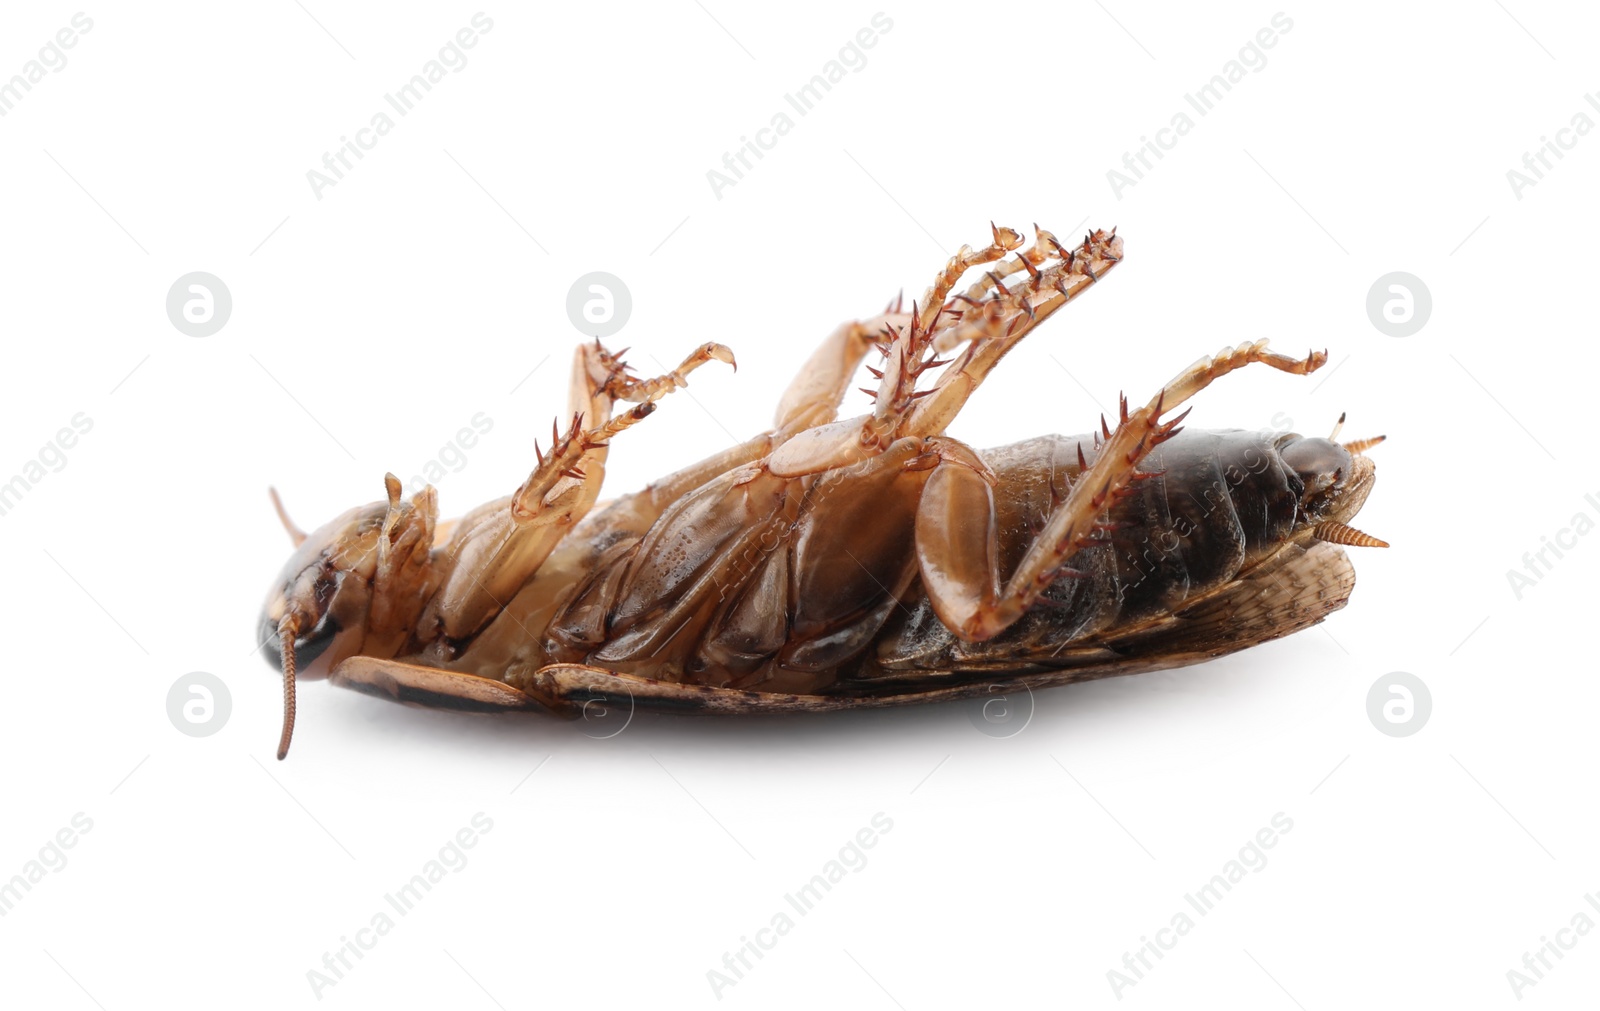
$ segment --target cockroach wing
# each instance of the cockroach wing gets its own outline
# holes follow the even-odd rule
[[[1160,666],[1176,666],[1230,653],[1307,628],[1344,606],[1355,584],[1355,572],[1344,551],[1332,544],[1313,540],[1308,547],[1292,541],[1227,583],[1197,596],[1167,615],[1134,628],[1110,629],[1083,645],[1098,645],[1126,656],[1163,661]]]
[[[1063,609],[1042,608],[1012,631],[988,643],[962,643],[922,609],[889,631],[878,644],[876,664],[864,667],[859,676],[864,680],[916,684],[937,673],[945,683],[966,675],[1005,679],[1006,674],[1061,672],[1051,684],[1182,666],[1247,648],[1309,627],[1344,605],[1354,585],[1355,572],[1343,550],[1331,544],[1313,541],[1307,546],[1291,541],[1228,581],[1194,595],[1167,613],[1076,635],[1059,622],[1073,620]]]

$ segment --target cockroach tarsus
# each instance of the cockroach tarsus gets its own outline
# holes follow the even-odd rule
[[[898,298],[876,318],[842,324],[819,346],[780,399],[773,429],[597,508],[609,446],[706,363],[736,364],[729,348],[707,342],[668,374],[644,380],[597,341],[576,348],[567,411],[516,492],[441,524],[432,486],[405,500],[395,476],[386,476],[386,499],[350,510],[307,536],[272,499],[296,547],[261,612],[263,650],[285,678],[284,758],[293,728],[296,679],[317,678],[406,702],[482,712],[541,709],[572,717],[594,700],[705,714],[816,711],[966,697],[1191,664],[1301,630],[1345,604],[1355,575],[1340,545],[1386,546],[1349,525],[1373,487],[1372,438],[1347,442],[1264,432],[1184,430],[1179,407],[1220,376],[1254,363],[1302,376],[1326,364],[1325,351],[1297,358],[1268,351],[1265,340],[1224,349],[1191,365],[1141,406],[1122,399],[1116,420],[1084,436],[1047,436],[980,451],[944,434],[967,400],[1019,340],[1122,263],[1124,242],[1112,229],[1068,246],[1041,228],[1030,245],[1014,230],[993,226],[990,245],[960,249],[908,311]],[[858,369],[876,349],[871,413],[840,421],[837,413]],[[979,280],[958,292],[959,280],[981,267]]]

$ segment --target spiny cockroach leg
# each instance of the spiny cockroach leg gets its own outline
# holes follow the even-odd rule
[[[1083,246],[1082,250],[1069,250],[1050,232],[1035,224],[1033,248],[1019,251],[1015,258],[995,264],[981,280],[963,293],[950,296],[950,302],[962,301],[969,305],[954,321],[945,323],[934,336],[933,347],[940,352],[946,352],[964,342],[1000,336],[1011,289],[997,281],[1026,270],[1029,278],[1026,288],[1029,299],[1010,299],[1014,309],[1019,306],[1031,319],[1035,296],[1057,285],[1062,276],[1077,269],[1077,258],[1091,251],[1091,246]],[[1107,264],[1114,264],[1122,259],[1119,252],[1107,257]],[[1060,261],[1047,267],[1044,262],[1056,257]],[[1115,235],[1115,229],[1104,237],[1109,242]]]
[[[890,311],[868,320],[844,323],[835,329],[812,354],[784,392],[776,412],[776,429],[780,440],[802,431],[833,422],[858,367],[887,331],[891,338],[911,322],[909,315],[903,312],[898,297]]]
[[[953,286],[973,267],[999,260],[1022,244],[1023,240],[1020,234],[1009,228],[996,226],[991,221],[992,243],[983,249],[975,251],[965,245],[947,262],[923,297],[916,325],[924,334],[932,328]]]
[[[603,466],[602,454],[614,437],[655,412],[657,406],[654,400],[647,400],[594,428],[582,428],[582,414],[575,414],[569,428],[563,433],[552,427],[552,445],[547,453],[534,443],[539,464],[513,498],[512,514],[520,523],[533,520],[560,501],[564,482],[589,483],[591,472]]]
[[[885,351],[885,369],[873,371],[881,380],[877,390],[865,390],[874,400],[873,412],[864,423],[860,439],[863,445],[884,448],[892,439],[892,433],[917,396],[916,387],[918,378],[928,366],[925,354],[930,342],[928,329],[922,324],[926,313],[919,312],[918,303],[914,301],[909,325],[902,329]]]
[[[598,499],[611,438],[651,414],[659,397],[683,386],[688,373],[712,359],[732,363],[733,354],[720,344],[703,344],[674,371],[656,379],[638,380],[629,377],[620,353],[612,354],[597,342],[581,344],[575,351],[569,397],[569,423],[553,425],[551,446],[535,448],[538,464],[511,497],[489,504],[465,516],[453,529],[437,560],[439,587],[421,618],[421,627],[436,628],[450,639],[473,634],[492,618],[544,561],[569,530],[586,516]],[[618,399],[637,402],[638,406],[613,419],[611,410]]]
[[[1145,407],[1119,410],[1119,426],[1107,436],[1093,464],[1083,471],[1054,515],[1033,540],[1013,575],[1001,587],[998,570],[982,568],[993,558],[993,495],[986,499],[972,480],[942,466],[930,479],[917,515],[918,551],[924,585],[938,616],[964,641],[986,641],[1011,625],[1033,606],[1076,553],[1103,541],[1108,532],[1100,516],[1113,501],[1130,493],[1141,474],[1137,466],[1154,448],[1177,434],[1188,410],[1164,422],[1162,417],[1221,376],[1256,361],[1293,374],[1307,374],[1326,363],[1325,352],[1298,359],[1268,352],[1265,341],[1243,344],[1199,361],[1168,383]],[[974,515],[990,517],[987,524],[972,521]]]
[[[1003,312],[1003,297],[1011,291],[998,281],[1024,271],[1030,275],[1027,289],[1031,297],[1052,283],[1047,269],[1041,269],[1052,256],[1060,258],[1057,273],[1063,268],[1070,269],[1076,255],[1061,244],[1052,233],[1034,224],[1036,238],[1031,248],[1017,251],[1016,256],[997,264],[987,272],[983,280],[974,284],[964,293],[950,296],[950,303],[963,302],[968,307],[956,313],[956,319],[939,324],[934,337],[934,349],[940,353],[947,352],[967,341],[997,336]],[[1031,305],[1031,298],[1023,301],[1025,307]]]
[[[530,522],[564,503],[563,494],[578,483],[598,494],[610,439],[654,412],[656,402],[671,392],[686,387],[689,374],[710,361],[721,361],[738,369],[733,352],[723,344],[705,343],[690,353],[676,369],[652,379],[636,379],[627,374],[631,369],[622,359],[623,352],[609,352],[596,340],[593,346],[580,346],[574,366],[573,419],[564,433],[553,423],[548,457],[535,443],[538,465],[512,498],[512,518],[520,524]],[[640,405],[612,420],[611,406],[616,400]]]
[[[555,492],[558,487],[568,488],[573,480],[582,482],[581,471],[574,473],[580,461],[592,447],[587,444],[581,413],[574,413],[571,422],[563,432],[552,422],[551,444],[547,452],[541,449],[536,439],[534,448],[538,464],[512,497],[511,515],[519,524],[534,521],[558,502]]]
[[[914,302],[911,324],[898,330],[885,353],[888,364],[874,400],[874,411],[861,432],[862,444],[881,447],[905,433],[905,421],[917,401],[933,395],[933,391],[916,391],[917,380],[927,369],[951,363],[931,358],[928,353],[952,349],[963,341],[1020,336],[1041,319],[1034,304],[1043,284],[1058,285],[1065,280],[1069,266],[1066,262],[1041,271],[1056,241],[1052,235],[1036,227],[1035,244],[998,268],[985,271],[985,280],[961,296],[950,297],[953,286],[972,268],[994,262],[1019,249],[1024,241],[1018,232],[991,224],[993,242],[981,251],[964,245],[947,263],[919,304]],[[1030,280],[1014,289],[1005,284],[1003,278],[1025,270]],[[963,311],[950,304],[959,299],[971,306]],[[979,300],[981,295],[992,289],[993,297]]]
[[[1094,232],[1068,258],[1047,263],[1038,270],[1039,281],[1021,285],[981,301],[981,311],[970,310],[944,332],[954,335],[954,343],[971,341],[942,375],[932,394],[916,403],[894,433],[895,437],[940,435],[1004,355],[1040,323],[1081,294],[1122,259],[1122,241],[1102,232]],[[1033,252],[1041,252],[1047,246],[1042,235]]]
[[[644,380],[635,379],[624,374],[627,366],[623,365],[614,371],[602,391],[616,400],[634,403],[654,402],[674,390],[686,387],[689,374],[708,362],[718,361],[731,365],[737,372],[737,364],[733,352],[723,344],[707,343],[695,349],[676,369],[656,378]],[[613,357],[620,359],[620,353]]]
[[[933,346],[942,352],[964,343],[980,344],[1001,337],[1019,337],[1035,325],[1120,262],[1120,245],[1103,233],[1092,233],[1084,247],[1067,251],[1047,232],[1042,232],[1034,250],[1018,254],[1018,258],[999,265],[992,273],[1006,275],[1027,269],[1033,279],[1017,292],[1004,285],[975,285],[962,299],[970,304],[954,321],[943,323]],[[1034,278],[1034,264],[1043,263],[1048,249],[1058,250],[1061,259],[1038,270]]]

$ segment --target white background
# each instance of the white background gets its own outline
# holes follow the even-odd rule
[[[1183,1007],[1507,1007],[1519,1002],[1507,972],[1571,921],[1600,886],[1600,827],[1593,815],[1595,663],[1588,649],[1600,537],[1586,536],[1518,599],[1506,575],[1581,515],[1600,520],[1593,452],[1595,133],[1517,197],[1506,173],[1588,106],[1599,27],[1594,12],[1527,0],[1417,10],[1385,2],[1284,9],[1294,26],[1205,118],[1183,102],[1272,21],[1275,5],[1045,4],[884,8],[893,25],[852,72],[719,200],[705,175],[872,20],[873,5],[693,3],[486,9],[494,28],[340,183],[315,196],[306,176],[472,19],[474,5],[305,3],[121,5],[85,10],[94,28],[0,120],[0,327],[7,347],[0,480],[20,472],[78,411],[94,428],[4,517],[7,680],[0,880],[18,872],[80,811],[94,826],[0,921],[0,986],[7,1006],[315,1006],[309,974],[480,811],[494,822],[469,857],[319,998],[326,1007]],[[708,339],[736,348],[739,373],[711,366],[613,450],[609,486],[623,491],[760,430],[797,365],[836,323],[921,292],[955,246],[987,242],[989,224],[1121,228],[1127,262],[1009,358],[952,429],[978,446],[1091,427],[1121,389],[1140,399],[1203,352],[1265,336],[1289,353],[1328,347],[1332,363],[1309,380],[1252,368],[1200,396],[1191,424],[1325,433],[1348,410],[1347,437],[1385,432],[1376,490],[1359,523],[1395,547],[1354,552],[1360,580],[1348,608],[1317,629],[1200,667],[1043,692],[1023,732],[1002,740],[977,732],[967,704],[745,724],[640,715],[614,739],[542,717],[495,719],[413,710],[311,683],[290,761],[275,763],[279,683],[251,648],[258,605],[289,548],[265,497],[272,483],[305,527],[380,495],[386,469],[408,480],[478,411],[494,428],[438,486],[446,516],[513,489],[565,399],[569,285],[591,269],[624,279],[635,311],[616,340],[644,370]],[[1130,988],[1107,977],[1281,811],[1294,824],[1252,873]],[[708,976],[880,812],[893,822],[860,866],[720,995]],[[228,325],[207,339],[180,334],[163,310],[173,280],[196,269],[222,277],[235,301]],[[168,688],[189,671],[214,672],[231,688],[232,717],[214,737],[180,735],[165,712]],[[1414,737],[1381,735],[1366,716],[1368,688],[1390,671],[1411,671],[1431,689],[1432,717]],[[1527,1007],[1571,1007],[1600,987],[1600,936],[1564,935],[1575,947],[1520,998]],[[1410,338],[1380,334],[1365,311],[1374,279],[1401,269],[1431,289],[1432,318]],[[0,79],[21,70],[78,8],[41,2],[0,14]],[[1135,185],[1115,193],[1106,173],[1182,110],[1195,126]]]

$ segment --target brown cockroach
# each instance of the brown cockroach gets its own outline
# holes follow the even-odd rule
[[[1123,239],[1097,230],[1070,248],[1042,229],[1029,246],[1015,230],[993,227],[992,244],[951,257],[921,301],[838,327],[781,396],[773,429],[596,509],[610,444],[706,362],[735,363],[728,347],[706,343],[666,376],[642,380],[597,341],[580,345],[574,357],[568,418],[516,493],[441,523],[431,486],[404,501],[391,474],[385,500],[352,509],[306,536],[278,510],[297,547],[271,591],[259,620],[265,651],[284,676],[283,758],[293,729],[296,677],[317,677],[400,701],[474,711],[543,710],[574,716],[588,702],[710,713],[818,711],[950,699],[1186,665],[1308,628],[1346,603],[1355,575],[1340,545],[1386,546],[1348,525],[1373,487],[1375,466],[1363,453],[1383,437],[1347,442],[1254,431],[1185,431],[1170,413],[1218,377],[1254,362],[1303,376],[1327,362],[1323,351],[1292,359],[1250,342],[1199,360],[1143,404],[1085,436],[1046,436],[982,452],[943,434],[969,397],[1016,342],[1122,262]],[[857,368],[874,348],[883,355],[869,415],[836,419]],[[959,280],[987,264],[980,280],[958,293]]]

